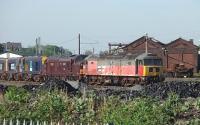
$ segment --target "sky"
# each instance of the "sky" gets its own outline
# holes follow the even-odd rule
[[[81,50],[82,54],[86,50],[91,50],[94,48],[95,52],[106,50],[108,50],[108,43],[129,43],[141,37],[147,33],[149,37],[153,37],[158,40],[164,43],[168,43],[180,37],[188,40],[193,38],[196,45],[200,45],[200,0],[0,0],[0,42],[21,42],[24,47],[33,46],[37,37],[41,37],[41,44],[51,44],[61,46],[70,50],[74,53],[78,53],[78,34],[81,33]]]

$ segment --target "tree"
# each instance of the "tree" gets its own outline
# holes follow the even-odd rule
[[[0,53],[3,53],[4,52],[4,48],[3,44],[0,44]]]
[[[94,53],[90,50],[86,50],[85,53],[85,55],[92,55]]]

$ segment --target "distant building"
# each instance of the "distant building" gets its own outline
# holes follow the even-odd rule
[[[4,48],[3,44],[0,43],[0,53],[3,53],[4,52]]]
[[[4,47],[4,51],[14,51],[12,52],[18,51],[22,49],[22,44],[21,43],[11,42],[5,42],[7,43],[2,43],[3,47]]]
[[[193,40],[187,40],[180,38],[177,39],[167,44],[165,44],[151,37],[148,37],[144,36],[128,44],[122,48],[124,53],[140,54],[145,52],[146,48],[147,48],[148,53],[152,53],[157,55],[163,59],[163,62],[165,69],[171,71],[169,70],[173,69],[174,65],[183,63],[187,68],[193,68],[196,73],[198,70],[198,46],[194,45]],[[147,40],[147,44],[146,42]]]

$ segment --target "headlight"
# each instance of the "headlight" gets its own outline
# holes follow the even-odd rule
[[[159,72],[160,70],[161,69],[157,67],[156,70],[156,72]]]
[[[153,72],[153,68],[151,66],[149,69],[149,72]]]

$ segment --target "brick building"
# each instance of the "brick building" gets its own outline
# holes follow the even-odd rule
[[[148,37],[144,36],[134,41],[122,48],[124,53],[140,54],[145,52],[146,48],[147,48],[148,53],[152,53],[157,55],[163,59],[163,63],[165,68],[165,70],[169,71],[173,69],[174,65],[179,64],[183,64],[188,68],[194,68],[195,73],[196,72],[198,67],[198,46],[194,45],[192,40],[187,41],[187,40],[180,38],[177,39],[167,44],[165,44],[151,37]]]
[[[180,38],[177,39],[165,45],[165,47],[167,51],[163,59],[165,63],[165,65],[168,70],[172,70],[175,64],[183,64],[188,68],[193,68],[195,72],[197,72],[198,64],[198,46],[197,46],[193,44],[193,40],[188,40],[190,41]]]
[[[163,50],[162,49],[164,44],[157,40],[156,39],[144,36],[134,41],[122,48],[125,53],[141,54],[145,52],[146,51],[146,47],[147,45],[147,49],[148,53],[151,53],[158,54],[160,57],[163,52]],[[147,44],[146,46],[146,42],[147,40]]]

